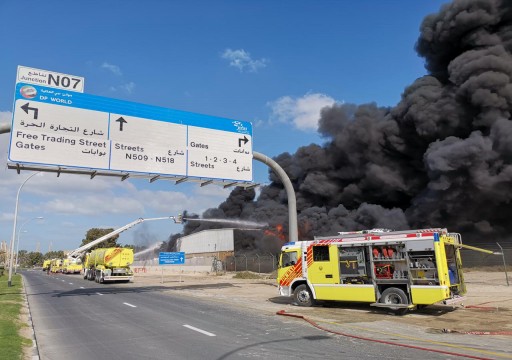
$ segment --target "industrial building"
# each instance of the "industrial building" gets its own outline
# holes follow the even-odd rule
[[[224,261],[229,256],[234,256],[234,233],[235,229],[213,229],[201,231],[190,235],[184,236],[177,240],[176,249],[181,252],[185,252],[188,259],[193,257],[196,258],[210,258],[214,256],[219,260]]]

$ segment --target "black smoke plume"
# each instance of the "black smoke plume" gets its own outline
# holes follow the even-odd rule
[[[323,235],[334,235],[339,231],[379,228],[403,229],[433,227],[447,227],[450,231],[463,233],[465,239],[485,241],[506,240],[512,229],[512,151],[512,0],[455,0],[441,8],[438,13],[427,16],[421,24],[416,50],[424,59],[428,75],[418,79],[405,89],[400,102],[394,108],[382,108],[375,104],[355,105],[335,105],[322,110],[318,131],[327,139],[324,145],[313,144],[299,148],[294,154],[284,153],[274,158],[290,177],[296,191],[299,217],[299,238],[306,239]],[[226,201],[217,208],[208,210],[202,217],[229,217],[268,222],[272,228],[282,223],[287,234],[287,210],[286,195],[279,177],[270,172],[271,184],[262,188],[258,199],[252,190],[235,189]],[[190,223],[185,226],[185,234],[216,226]],[[253,239],[256,248],[259,241]]]

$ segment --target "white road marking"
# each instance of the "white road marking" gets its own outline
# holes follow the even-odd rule
[[[84,287],[80,287],[80,289],[84,289]]]
[[[194,327],[190,325],[185,324],[183,326],[190,329],[211,337],[216,336],[215,334],[211,333],[201,329]]]
[[[65,282],[65,280],[62,280],[62,282]]]
[[[102,293],[96,292],[97,295],[104,295]]]
[[[124,304],[131,307],[136,308],[137,306],[124,302],[123,304]]]
[[[70,283],[68,284],[73,285],[73,283]]]

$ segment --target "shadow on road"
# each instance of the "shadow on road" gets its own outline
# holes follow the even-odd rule
[[[172,290],[195,290],[210,289],[212,288],[217,289],[226,288],[237,287],[241,287],[230,283],[214,283],[212,284],[200,284],[190,285],[170,286],[166,286],[165,289]]]
[[[305,336],[297,338],[285,339],[274,340],[252,344],[246,346],[240,347],[229,352],[216,359],[218,360],[222,360],[230,358],[234,355],[241,352],[252,348],[257,349],[264,345],[289,342],[291,343],[296,342],[300,342],[304,340],[315,341],[330,340],[331,338],[330,336],[320,335],[314,336]],[[342,353],[342,351],[339,352]],[[297,357],[300,358],[300,356]]]
[[[293,298],[284,296],[279,296],[277,297],[269,298],[268,301],[276,304],[287,305],[292,303],[293,302]]]
[[[98,295],[99,292],[104,295],[111,294],[141,293],[158,292],[188,290],[200,290],[212,288],[219,289],[221,288],[234,287],[235,285],[228,283],[218,283],[214,284],[210,284],[171,286],[128,286],[124,287],[120,286],[110,286],[108,285],[90,288],[80,289],[75,289],[67,291],[54,291],[53,297],[80,296],[85,296]],[[40,295],[43,293],[29,293],[28,296]]]

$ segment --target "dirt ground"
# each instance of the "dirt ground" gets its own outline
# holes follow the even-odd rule
[[[224,302],[271,313],[283,310],[289,313],[300,314],[318,320],[333,321],[339,324],[385,321],[393,320],[401,323],[426,327],[429,332],[440,332],[447,329],[453,332],[498,331],[512,332],[512,286],[507,286],[505,274],[501,272],[465,271],[465,277],[467,288],[467,298],[461,306],[432,305],[420,310],[413,311],[404,316],[393,316],[388,309],[370,307],[368,304],[348,303],[325,303],[309,308],[293,306],[290,298],[279,296],[275,279],[234,279],[233,274],[209,275],[203,273],[191,274],[178,274],[166,273],[163,277],[156,271],[143,274],[137,274],[134,282],[128,286],[154,286],[163,287],[165,291],[173,291],[187,296],[207,298],[212,301]]]

